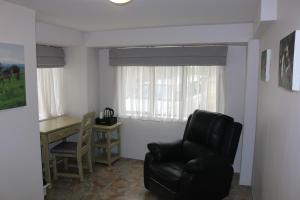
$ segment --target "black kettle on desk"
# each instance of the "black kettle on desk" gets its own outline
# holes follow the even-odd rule
[[[106,107],[103,112],[103,118],[101,118],[97,117],[95,121],[96,124],[100,125],[104,125],[109,126],[113,125],[117,123],[117,117],[114,117],[114,110],[112,108]]]
[[[114,116],[114,110],[108,107],[104,109],[103,116],[105,118],[110,118]]]

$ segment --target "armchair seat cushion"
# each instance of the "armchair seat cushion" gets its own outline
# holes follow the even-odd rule
[[[158,164],[153,164],[151,168],[152,178],[153,179],[166,187],[174,191],[174,192],[178,191],[179,187],[180,179],[182,175],[183,169],[185,165],[185,162],[175,161],[173,162],[160,163]]]
[[[77,150],[77,143],[75,142],[62,142],[60,143],[51,149],[51,153],[58,154],[76,154]]]

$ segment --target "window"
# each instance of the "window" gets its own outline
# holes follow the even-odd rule
[[[64,114],[63,109],[63,101],[62,97],[63,93],[63,68],[38,68],[37,71],[37,77],[38,93],[39,115],[39,119],[41,120],[53,117],[59,116]]]
[[[216,66],[170,66],[160,67],[138,66],[123,66],[117,68],[118,78],[118,103],[119,115],[122,117],[129,117],[149,119],[168,120],[183,120],[187,119],[188,115],[196,109],[201,109],[211,111],[223,112],[224,99],[222,71],[222,67]]]

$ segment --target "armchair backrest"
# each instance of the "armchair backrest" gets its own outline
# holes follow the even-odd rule
[[[193,147],[195,144],[199,144],[205,147],[215,153],[223,156],[229,159],[230,162],[233,163],[239,140],[242,125],[238,123],[234,122],[233,118],[223,114],[204,111],[196,110],[189,118],[186,126],[184,135],[183,140],[187,143],[193,143]],[[188,145],[191,146],[191,144]]]
[[[232,129],[229,133],[224,136],[222,147],[221,151],[222,155],[226,156],[230,161],[232,164],[234,161],[235,157],[238,146],[241,133],[242,129],[242,124],[238,123],[239,122],[234,122]]]

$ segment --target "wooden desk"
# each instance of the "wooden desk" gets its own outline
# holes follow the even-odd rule
[[[75,134],[79,132],[81,120],[79,119],[68,116],[62,116],[53,119],[42,121],[39,123],[40,129],[40,137],[42,148],[42,155],[44,164],[45,172],[45,178],[46,180],[50,185],[49,187],[51,188],[51,177],[49,159],[49,144],[68,137]]]
[[[120,159],[121,149],[120,131],[119,129],[122,124],[119,122],[111,126],[97,125],[95,124],[93,128],[94,136],[92,142],[92,153],[93,161],[111,166],[112,163],[119,159]],[[97,156],[96,157],[95,152],[97,148],[99,148],[103,150],[103,154],[101,156]],[[114,147],[115,146],[119,147],[118,148],[118,152],[115,154],[112,153],[112,147]],[[112,134],[115,130],[117,134],[117,138],[112,138]],[[95,139],[95,135],[100,136],[97,134],[101,134],[100,137]]]

